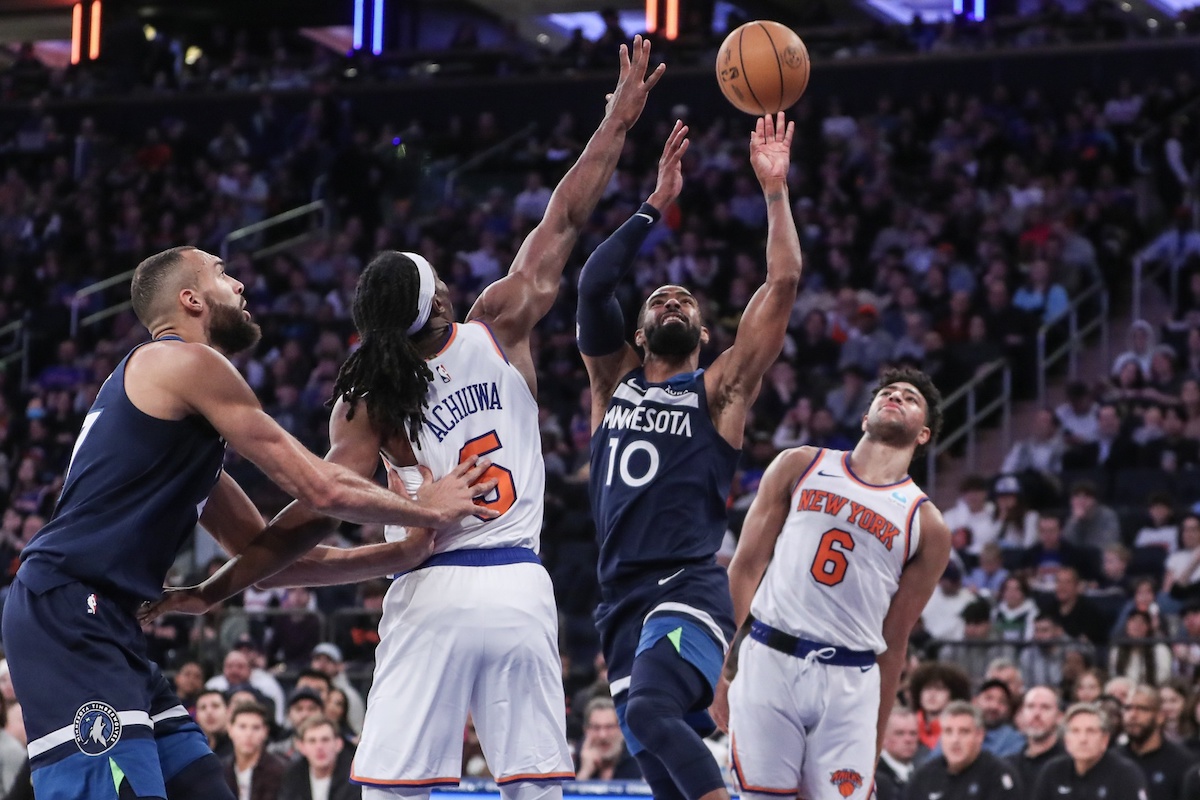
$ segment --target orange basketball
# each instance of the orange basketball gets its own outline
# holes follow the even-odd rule
[[[762,20],[745,23],[730,33],[720,47],[716,63],[716,74],[722,93],[739,110],[755,115],[773,114],[790,107],[800,99],[808,84],[810,72],[810,61],[806,46],[794,31],[778,22]]]

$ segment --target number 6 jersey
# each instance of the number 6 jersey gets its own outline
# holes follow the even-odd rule
[[[886,648],[882,626],[905,564],[916,551],[919,538],[919,507],[928,499],[909,477],[895,484],[876,486],[858,479],[850,465],[850,453],[822,449],[798,480],[790,498],[790,508],[775,546],[773,558],[751,603],[753,617],[775,628],[809,640],[853,650],[883,652]]]
[[[435,478],[443,477],[473,454],[493,461],[483,479],[498,479],[497,489],[475,502],[500,512],[500,516],[488,521],[471,516],[441,531],[435,551],[516,547],[539,550],[544,506],[545,470],[542,456],[537,404],[523,375],[510,364],[486,325],[480,322],[453,325],[447,343],[427,363],[434,376],[428,390],[422,426],[412,450],[419,464],[428,467]],[[387,527],[384,534],[389,541],[405,538],[404,527]]]
[[[716,430],[710,417],[702,370],[678,375],[662,383],[648,383],[641,367],[627,374],[615,390],[607,411],[591,440],[590,497],[600,550],[598,575],[603,586],[656,573],[671,565],[710,561],[720,547],[727,525],[726,504],[739,454]]]

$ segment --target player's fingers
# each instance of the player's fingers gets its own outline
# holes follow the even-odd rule
[[[475,484],[471,487],[474,492],[474,497],[481,497],[485,496],[494,490],[498,484],[498,480],[493,478]]]
[[[484,473],[489,469],[492,463],[489,459],[482,458],[470,469],[464,475],[464,479],[469,486],[475,486]]]
[[[666,69],[665,63],[660,63],[646,80],[644,83],[644,87],[648,92],[660,80]]]
[[[619,60],[620,72],[623,77],[625,75],[630,65],[629,54],[628,48],[624,43],[620,45],[619,52]]]
[[[792,143],[795,127],[795,121],[788,121],[784,137],[784,144],[790,149]]]
[[[774,128],[778,135],[784,134],[786,132],[787,126],[785,119],[785,115],[783,111],[777,113],[777,119]]]
[[[680,160],[687,150],[690,144],[690,140],[685,138],[680,144],[675,154],[675,159]]]
[[[462,476],[477,466],[479,460],[478,456],[473,455],[463,460],[449,473],[454,476]]]
[[[774,141],[776,137],[774,118],[769,114],[763,116],[764,128],[764,137],[766,142]]]

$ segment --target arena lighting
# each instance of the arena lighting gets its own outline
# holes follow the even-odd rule
[[[673,40],[677,38],[678,34],[679,0],[667,0],[666,17],[666,31],[665,35],[668,40]]]
[[[982,21],[985,17],[985,0],[974,0],[974,17],[975,21]]]
[[[82,45],[82,28],[83,12],[82,3],[78,3],[73,7],[72,14],[72,29],[71,52],[70,64],[75,65],[80,64]]]
[[[364,15],[364,10],[365,0],[354,0],[354,14],[353,33],[352,48],[356,51],[361,49],[363,45]]]
[[[658,0],[646,0],[645,7],[645,27],[648,32],[652,33],[656,32],[658,25]]]
[[[91,22],[90,39],[89,58],[93,60],[97,59],[100,54],[101,9],[101,0],[93,0],[91,7]]]
[[[384,0],[374,0],[373,36],[372,37],[372,51],[374,55],[381,55],[383,47],[383,30],[384,8]]]

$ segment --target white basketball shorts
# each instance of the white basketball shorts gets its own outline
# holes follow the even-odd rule
[[[550,577],[539,563],[518,563],[484,567],[438,566],[418,570],[396,578],[385,598],[373,684],[368,697],[364,727],[350,778],[356,783],[375,787],[418,788],[458,785],[461,774],[464,733],[468,712],[472,716],[486,760],[497,782],[571,780],[574,772],[565,733],[565,702],[558,646],[557,615]]]
[[[850,798],[866,800],[872,791],[875,762],[877,720],[880,696],[879,667],[838,666],[822,663],[817,657],[799,658],[773,649],[748,637],[741,646],[738,673],[730,688],[730,723],[734,769],[743,791],[806,800],[843,800]]]

